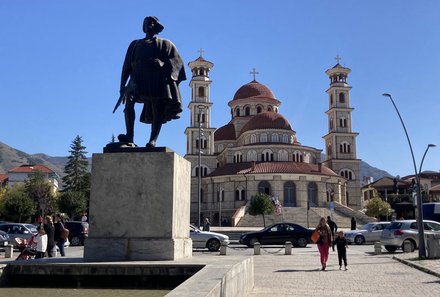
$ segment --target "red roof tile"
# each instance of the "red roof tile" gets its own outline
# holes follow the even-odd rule
[[[38,170],[43,172],[46,173],[54,173],[54,171],[44,165],[23,165],[19,166],[8,171],[11,173],[30,173]]]
[[[242,129],[240,133],[241,134],[247,131],[261,129],[279,129],[292,131],[292,127],[286,118],[284,118],[281,114],[271,111],[265,112],[257,115],[250,119]]]
[[[6,174],[0,174],[0,184],[1,184],[5,183],[8,179],[8,175]]]
[[[337,176],[337,174],[327,167],[322,165],[321,166],[321,171],[319,171],[318,164],[301,163],[291,162],[246,162],[242,163],[228,164],[227,165],[217,168],[210,174],[208,175],[209,177],[218,176],[231,175],[254,174],[281,173],[292,173],[315,174],[328,175]]]
[[[274,95],[272,91],[267,87],[254,80],[249,83],[244,85],[238,89],[233,98],[233,100],[235,100],[253,97],[263,97],[272,99],[276,100]]]
[[[227,140],[234,140],[236,139],[235,134],[235,128],[233,124],[231,123],[217,129],[214,134],[214,141]]]

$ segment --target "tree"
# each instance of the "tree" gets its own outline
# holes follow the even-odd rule
[[[380,216],[388,216],[392,214],[392,210],[390,204],[379,197],[375,197],[371,199],[367,202],[366,209],[366,214],[369,216],[376,216],[379,221]]]
[[[88,161],[86,157],[86,153],[85,149],[86,147],[82,145],[82,139],[78,134],[73,141],[70,147],[70,156],[68,157],[68,161],[64,169],[64,173],[67,174],[62,178],[63,186],[63,191],[87,191],[89,184],[86,179],[88,178]]]
[[[271,200],[269,195],[263,193],[259,193],[251,197],[249,210],[249,214],[253,216],[260,215],[264,216],[263,217],[263,222],[265,228],[265,222],[265,215],[268,214],[273,214],[275,209],[275,208]]]
[[[68,191],[62,193],[59,200],[59,208],[61,212],[68,213],[70,217],[70,218],[74,218],[77,214],[83,213],[87,208],[87,200],[84,192],[76,191]]]
[[[25,182],[25,189],[28,197],[32,199],[37,207],[37,211],[41,210],[42,211],[41,215],[54,212],[56,209],[56,197],[53,186],[46,178],[42,171],[36,170],[38,171],[34,171],[30,179]]]
[[[8,189],[2,202],[0,206],[1,211],[5,218],[17,222],[25,222],[31,215],[35,214],[36,210],[35,203],[29,196],[24,185],[17,185]]]

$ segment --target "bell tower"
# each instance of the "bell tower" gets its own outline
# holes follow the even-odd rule
[[[325,141],[325,148],[326,156],[323,164],[331,169],[338,174],[346,179],[344,201],[336,201],[356,209],[361,208],[360,171],[360,164],[361,160],[356,157],[356,137],[360,134],[352,131],[352,111],[355,109],[350,107],[350,94],[351,86],[348,85],[347,78],[351,71],[350,69],[339,65],[340,57],[336,56],[337,64],[325,72],[330,77],[330,87],[327,89],[329,108],[326,112],[328,119],[328,133],[323,138]]]

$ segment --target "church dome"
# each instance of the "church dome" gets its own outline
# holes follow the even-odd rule
[[[233,98],[233,100],[237,100],[242,99],[253,97],[262,97],[276,100],[274,95],[273,93],[269,88],[262,84],[254,80],[244,85],[238,89]]]
[[[214,134],[214,141],[229,140],[235,140],[235,128],[233,124],[230,123],[226,125],[217,129]]]
[[[292,127],[286,118],[284,118],[281,114],[271,111],[259,114],[255,116],[246,123],[243,127],[240,133],[241,134],[247,131],[253,130],[264,129],[276,129],[292,131]]]

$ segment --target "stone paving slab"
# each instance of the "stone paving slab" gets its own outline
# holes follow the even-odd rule
[[[327,271],[320,271],[319,255],[315,246],[304,249],[294,249],[294,254],[290,256],[282,255],[268,255],[254,256],[255,274],[255,286],[249,297],[256,297],[271,296],[275,297],[296,296],[397,296],[439,296],[440,282],[439,278],[421,271],[397,261],[390,254],[378,255],[357,250],[354,248],[348,249],[348,271],[340,271],[335,251],[330,253]],[[439,265],[432,262],[432,266]],[[439,259],[434,262],[440,263]]]

